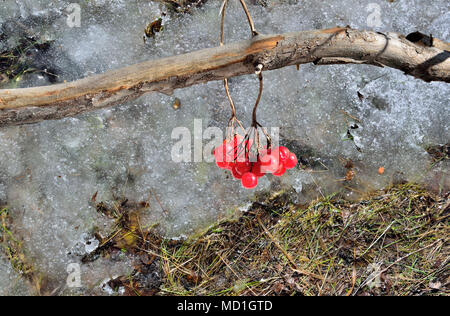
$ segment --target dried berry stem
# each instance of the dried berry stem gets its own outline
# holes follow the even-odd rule
[[[240,154],[245,149],[245,157],[248,158],[250,152],[255,145],[256,147],[256,156],[259,156],[260,139],[259,138],[259,128],[263,131],[267,141],[267,147],[270,148],[271,144],[271,139],[267,132],[257,121],[257,111],[261,98],[263,90],[263,86],[262,65],[258,65],[255,70],[255,72],[258,76],[259,82],[259,93],[253,109],[252,122],[249,132],[245,134],[244,141],[234,149],[236,154]],[[241,128],[245,131],[241,123],[236,116],[236,108],[229,91],[228,78],[224,79],[224,86],[226,94],[232,110],[232,115],[228,124],[227,139],[232,139],[235,134],[235,129],[237,126]],[[220,46],[224,46],[224,30],[226,11],[228,0],[224,0],[221,9],[220,45]],[[246,4],[244,0],[239,0],[245,12],[249,24],[252,37],[259,35],[256,30],[252,19]],[[249,146],[251,139],[255,141]]]

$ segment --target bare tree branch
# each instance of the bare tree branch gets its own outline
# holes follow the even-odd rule
[[[182,88],[215,80],[221,80],[235,76],[254,73],[257,65],[262,64],[264,71],[276,69],[292,65],[311,63],[318,65],[341,64],[366,64],[396,68],[407,74],[426,81],[439,81],[450,82],[450,45],[431,37],[426,40],[426,36],[405,36],[394,33],[385,34],[368,31],[360,31],[347,28],[332,28],[334,29],[299,32],[276,35],[260,35],[251,40],[142,63],[104,73],[68,83],[42,87],[0,90],[0,126],[18,125],[71,116],[133,100],[146,93],[155,91],[170,94],[175,89]]]

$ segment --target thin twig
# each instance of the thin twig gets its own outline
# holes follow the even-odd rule
[[[248,9],[244,0],[240,0],[240,2],[244,10],[248,20],[250,26],[251,32],[253,37],[258,35],[257,31],[255,29],[254,24]]]
[[[395,221],[391,222],[381,235],[371,244],[359,258],[361,258],[377,243],[386,233],[392,226],[396,221],[394,220]]]

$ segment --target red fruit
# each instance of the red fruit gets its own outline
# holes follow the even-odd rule
[[[261,158],[262,171],[266,173],[271,173],[275,172],[279,169],[280,165],[279,156],[275,153],[270,153],[272,154],[267,154]]]
[[[250,162],[248,161],[244,161],[246,162],[242,162],[230,163],[231,167],[230,169],[234,178],[239,179],[241,179],[243,174],[244,174],[251,171],[252,166]]]
[[[239,172],[236,168],[237,167],[233,167],[231,170],[232,176],[236,179],[240,179],[238,180],[242,179],[242,174],[240,173]]]
[[[277,150],[279,152],[279,156],[280,162],[284,163],[288,160],[290,153],[289,149],[283,146],[279,146]]]
[[[279,169],[274,173],[272,174],[275,176],[280,177],[284,175],[287,169],[283,164],[281,164]]]
[[[256,175],[255,174],[251,172],[246,172],[248,173],[243,174],[241,181],[243,187],[247,189],[252,189],[256,187],[258,183],[258,179]]]
[[[214,155],[216,162],[220,169],[221,168],[226,168],[228,167],[228,163],[230,163],[234,161],[233,156],[233,147],[232,143],[228,142],[225,141],[221,146],[217,147],[214,151]]]
[[[252,165],[250,161],[246,160],[247,161],[239,162],[241,161],[236,162],[236,167],[235,167],[238,172],[243,175],[244,173],[249,172],[251,171],[252,167]]]
[[[227,162],[224,162],[216,161],[216,165],[221,169],[228,169],[229,167]]]
[[[287,161],[286,160],[285,167],[288,169],[292,169],[296,167],[298,162],[296,155],[294,153],[290,153],[290,154]]]
[[[260,178],[266,175],[265,174],[261,169],[262,167],[261,162],[259,159],[257,162],[253,163],[251,172],[253,173],[259,178]]]

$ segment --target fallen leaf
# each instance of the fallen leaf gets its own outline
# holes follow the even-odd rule
[[[200,281],[201,283],[201,277],[198,273],[194,272],[190,272],[192,273],[188,274],[186,278],[188,282],[195,284],[199,283]]]
[[[176,98],[173,104],[173,109],[176,110],[180,108],[181,106],[181,101],[177,98]]]
[[[92,197],[91,200],[92,202],[96,202],[97,194],[98,196],[98,191],[96,192],[95,193]]]
[[[442,286],[442,283],[438,281],[436,282],[434,282],[430,281],[429,283],[429,287],[434,290],[440,290]]]
[[[351,181],[354,177],[356,173],[354,173],[356,172],[352,170],[348,170],[346,174],[345,180],[347,181]]]
[[[162,18],[158,18],[158,19],[154,21],[147,25],[145,32],[146,37],[154,37],[156,33],[157,33],[163,30],[162,22]]]
[[[350,159],[346,161],[345,167],[346,169],[350,169],[354,168],[354,164],[352,160]]]
[[[281,294],[284,289],[284,285],[280,282],[278,282],[273,286],[273,290],[277,295]]]

